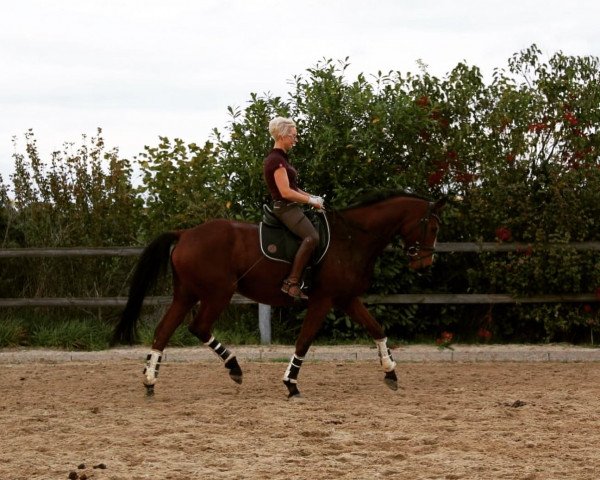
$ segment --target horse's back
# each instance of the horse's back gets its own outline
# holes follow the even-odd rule
[[[181,272],[187,271],[191,272],[200,269],[205,272],[220,272],[224,274],[239,268],[238,264],[245,264],[247,256],[252,256],[259,252],[258,243],[258,226],[253,224],[222,219],[216,219],[204,223],[197,226],[180,232],[180,237],[172,252],[172,264],[176,271]]]

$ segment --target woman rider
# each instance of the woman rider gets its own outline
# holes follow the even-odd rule
[[[273,148],[264,160],[263,170],[266,183],[274,202],[273,207],[273,213],[284,225],[302,240],[292,265],[288,278],[284,280],[281,290],[292,297],[303,300],[308,298],[301,290],[300,280],[304,269],[318,244],[319,240],[318,233],[310,221],[304,214],[300,204],[308,204],[320,210],[325,206],[322,197],[311,195],[299,189],[297,183],[298,173],[289,162],[287,153],[297,142],[297,130],[294,121],[288,118],[278,117],[271,120],[269,124],[269,131],[275,142]]]

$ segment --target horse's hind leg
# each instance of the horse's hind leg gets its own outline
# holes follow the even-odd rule
[[[229,371],[230,378],[236,383],[241,384],[243,373],[235,356],[211,334],[212,326],[230,302],[230,296],[219,299],[214,297],[209,300],[201,301],[200,309],[190,325],[189,330],[193,334],[216,354]]]
[[[351,300],[348,304],[344,306],[344,311],[354,320],[361,325],[365,327],[374,340],[377,347],[381,365],[385,373],[384,381],[389,388],[396,391],[398,388],[397,376],[395,370],[396,364],[387,345],[387,339],[381,326],[370,313],[357,296]]]
[[[144,372],[144,385],[146,386],[148,395],[152,395],[154,391],[154,385],[155,385],[162,358],[163,351],[172,335],[176,329],[182,322],[185,316],[195,302],[193,299],[184,299],[179,296],[175,295],[171,304],[167,311],[155,329],[151,352],[147,356]]]

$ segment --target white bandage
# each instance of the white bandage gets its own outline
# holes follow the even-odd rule
[[[155,385],[162,356],[162,352],[157,350],[152,350],[148,356],[145,369],[144,370],[144,384],[148,386]]]
[[[300,357],[294,354],[291,358],[290,362],[284,374],[283,381],[292,383],[297,384],[297,377],[301,366],[304,359],[304,357]]]
[[[387,346],[387,337],[379,340],[375,340],[376,345],[378,350],[378,353],[382,367],[385,372],[390,372],[394,370],[397,364],[393,359],[390,351]]]

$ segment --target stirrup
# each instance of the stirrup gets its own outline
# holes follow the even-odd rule
[[[300,285],[297,280],[285,279],[280,290],[284,293],[295,299],[307,300],[309,298],[302,291]]]

